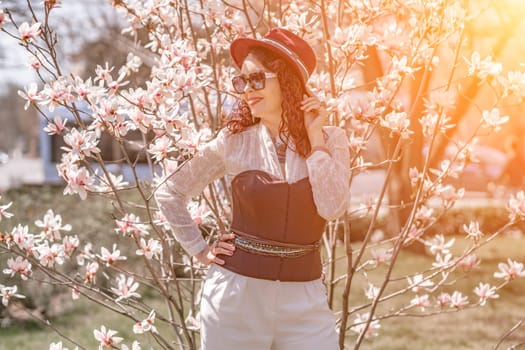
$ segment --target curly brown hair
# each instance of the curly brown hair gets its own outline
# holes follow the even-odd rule
[[[300,108],[300,104],[303,98],[306,93],[306,89],[301,79],[287,62],[271,51],[261,48],[256,48],[250,52],[261,64],[270,71],[276,73],[281,88],[282,98],[282,116],[279,128],[279,138],[290,146],[295,146],[295,150],[301,157],[305,158],[311,151],[311,147],[304,122],[304,113]],[[236,104],[233,108],[230,114],[226,125],[230,132],[235,134],[241,132],[250,126],[260,122],[259,118],[252,119],[252,115],[248,105],[243,99],[239,98]],[[293,141],[291,145],[288,141],[290,137]]]

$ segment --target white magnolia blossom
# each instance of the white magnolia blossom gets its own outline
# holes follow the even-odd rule
[[[95,338],[99,343],[98,350],[110,349],[114,348],[123,341],[123,338],[114,336],[119,332],[110,329],[106,329],[106,328],[103,324],[99,330],[95,329],[93,332]]]
[[[366,323],[370,317],[370,313],[366,313],[362,314],[358,314],[354,320],[354,324],[350,329],[358,334],[364,333],[365,338],[373,337],[378,336],[378,331],[381,326],[379,320],[373,318],[368,327],[367,327]]]
[[[140,299],[141,295],[135,291],[139,288],[139,283],[134,281],[136,280],[131,276],[127,278],[124,274],[120,274],[117,278],[117,288],[111,288],[111,290],[117,295],[116,302],[133,297]]]
[[[18,288],[16,285],[12,286],[5,286],[1,284],[0,285],[0,295],[2,298],[2,304],[5,308],[6,307],[8,306],[9,302],[12,298],[24,299],[25,297],[26,296],[17,293]]]
[[[3,269],[3,273],[11,276],[12,278],[15,274],[19,274],[22,280],[27,280],[32,272],[32,266],[30,262],[26,259],[20,256],[15,257],[17,258],[9,258],[7,261],[7,268]]]
[[[488,284],[480,282],[478,286],[474,288],[474,292],[479,298],[479,302],[481,306],[485,305],[488,299],[494,299],[499,298],[499,296],[496,292],[496,289],[497,290],[495,286],[491,286]]]
[[[140,238],[140,248],[136,250],[136,254],[141,256],[145,256],[147,259],[158,258],[162,252],[163,249],[161,244],[160,241],[154,239],[150,239],[149,238],[147,242],[144,238]]]
[[[508,281],[515,279],[520,278],[525,276],[524,264],[520,262],[514,261],[509,258],[506,263],[498,263],[498,267],[500,271],[494,273],[494,277],[504,279]]]
[[[0,221],[4,218],[8,219],[14,216],[14,214],[7,211],[12,205],[14,203],[10,202],[9,203],[2,205],[0,205]],[[2,198],[0,195],[0,199]]]
[[[433,281],[429,279],[424,277],[425,276],[421,274],[417,274],[412,277],[407,277],[407,279],[408,285],[412,292],[417,293],[425,289],[427,289],[435,285]]]
[[[463,225],[463,229],[467,234],[467,238],[474,240],[476,243],[483,236],[483,232],[480,230],[479,223],[478,221],[471,221],[468,226],[465,224]]]
[[[135,324],[133,328],[133,332],[137,334],[141,334],[147,332],[158,333],[158,329],[154,326],[155,318],[156,314],[154,310],[152,310],[146,319],[143,320]]]
[[[55,240],[61,240],[61,231],[71,231],[72,228],[70,224],[62,225],[62,219],[61,215],[57,214],[55,215],[53,209],[48,209],[42,220],[36,220],[35,223],[36,226],[42,229],[40,233],[41,233],[43,239]]]

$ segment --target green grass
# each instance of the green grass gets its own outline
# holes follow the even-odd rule
[[[476,308],[424,318],[416,316],[391,318],[382,321],[378,337],[365,340],[360,349],[367,350],[398,350],[413,349],[430,350],[493,349],[498,341],[512,326],[525,317],[525,279],[510,282],[499,293],[502,298],[489,301],[485,307]],[[25,224],[31,224],[37,218],[41,218],[48,208],[54,208],[56,213],[62,214],[64,222],[72,224],[75,233],[83,237],[92,237],[106,246],[115,238],[113,231],[113,209],[107,200],[89,197],[87,201],[81,201],[75,196],[61,196],[61,189],[52,187],[30,187],[2,194],[2,203],[13,200],[17,203],[10,211],[15,213],[14,221],[4,220],[0,221],[0,231],[5,230],[15,222],[26,220]],[[130,345],[133,339],[139,340],[143,345],[157,348],[150,337],[132,334],[133,321],[125,319],[85,300],[80,300],[66,313],[50,320],[53,325],[88,349],[96,349],[97,345],[92,332],[104,325],[119,331],[118,335],[125,338],[124,343]],[[521,261],[525,258],[525,238],[504,236],[477,252],[483,263],[474,271],[469,279],[460,278],[454,286],[469,296],[471,301],[476,301],[471,289],[480,281],[495,284],[499,282],[493,276],[499,262],[510,258]],[[54,331],[38,323],[31,323],[0,328],[0,350],[23,349],[48,349],[50,343],[62,340]],[[415,272],[431,265],[433,259],[404,250],[393,272],[393,278]],[[359,274],[353,282],[350,300],[351,308],[366,302],[364,291],[368,282]],[[408,303],[413,296],[411,292],[379,307],[379,314]],[[502,349],[525,341],[525,325],[503,344]],[[382,267],[369,273],[368,278],[377,285],[386,270]],[[342,283],[335,290],[336,296],[335,309],[341,308]],[[459,254],[469,242],[458,238],[454,253]],[[352,348],[357,337],[349,330],[347,340],[348,349]],[[161,313],[164,304],[148,295],[149,300]],[[73,350],[73,345],[62,339],[65,346]],[[407,284],[404,279],[396,282],[399,287]],[[343,255],[341,246],[337,254]],[[359,247],[359,242],[354,242],[355,248]],[[176,340],[176,336],[166,337]],[[136,315],[140,318],[145,315]]]

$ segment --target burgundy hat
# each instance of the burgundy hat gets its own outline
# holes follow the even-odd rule
[[[297,73],[305,84],[308,79],[314,70],[316,63],[316,59],[314,51],[311,47],[305,40],[285,29],[281,28],[272,28],[262,39],[244,38],[246,37],[235,39],[231,44],[230,49],[230,53],[236,65],[240,68],[249,52],[256,47],[263,47],[277,54],[284,59],[294,67]]]

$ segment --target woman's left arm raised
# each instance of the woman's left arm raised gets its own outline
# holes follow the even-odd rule
[[[302,106],[305,116],[305,123],[312,150],[306,160],[307,167],[315,203],[319,214],[325,219],[330,220],[338,218],[348,209],[350,193],[350,157],[347,137],[343,129],[332,126],[324,126],[328,118],[328,113],[317,97],[313,96],[305,96]]]

